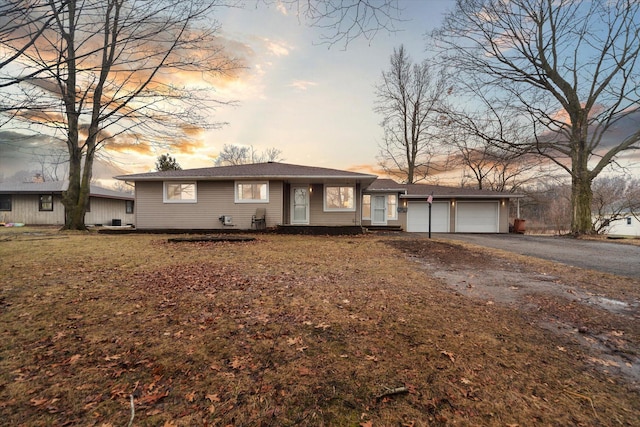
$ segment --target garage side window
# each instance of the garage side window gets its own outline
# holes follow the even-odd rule
[[[369,195],[363,195],[362,217],[362,219],[371,219],[371,196]]]
[[[12,200],[11,195],[0,195],[0,211],[11,211],[12,209]]]
[[[388,195],[387,198],[387,219],[389,220],[393,220],[397,219],[397,214],[398,202],[397,195],[393,194],[395,195]]]
[[[324,211],[355,211],[355,207],[354,196],[355,190],[353,186],[325,186]]]
[[[195,182],[164,182],[164,203],[197,203],[197,187]]]

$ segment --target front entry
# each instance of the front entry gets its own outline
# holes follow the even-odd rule
[[[291,224],[299,224],[304,225],[309,224],[309,194],[308,187],[292,187],[291,192]]]
[[[387,206],[387,200],[386,196],[372,196],[372,225],[387,225],[387,212],[386,214]]]

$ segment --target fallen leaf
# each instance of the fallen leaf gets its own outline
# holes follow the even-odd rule
[[[213,403],[214,402],[219,402],[221,401],[218,394],[207,394],[205,398],[209,400],[209,401]]]
[[[360,427],[373,427],[373,424],[371,420],[368,421],[364,422],[362,422],[360,423]]]
[[[49,400],[46,398],[40,399],[36,398],[32,398],[30,401],[30,403],[34,406],[40,406],[48,402]]]
[[[81,357],[81,355],[80,354],[76,354],[72,356],[68,361],[69,364],[75,364]]]
[[[453,353],[446,351],[441,351],[441,354],[448,357],[451,361],[453,363],[455,363],[455,358],[453,354]]]
[[[196,396],[196,392],[192,391],[192,392],[186,394],[185,397],[188,402],[193,403],[195,400]]]

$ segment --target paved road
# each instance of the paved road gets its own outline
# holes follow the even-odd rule
[[[514,234],[442,234],[436,233],[432,237],[446,239],[459,240],[483,246],[501,249],[524,255],[531,256],[579,267],[635,278],[640,278],[640,246],[600,241],[577,240],[565,237],[549,236],[534,236]]]

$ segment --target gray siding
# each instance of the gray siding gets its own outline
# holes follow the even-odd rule
[[[0,211],[0,221],[6,223],[10,222],[23,223],[30,225],[64,225],[65,217],[64,215],[65,211],[61,201],[61,195],[53,195],[53,211],[39,211],[39,194],[11,194],[12,202],[12,207],[11,211]],[[126,208],[124,200],[90,197],[90,206],[91,212],[87,212],[85,216],[85,224],[90,225],[99,224],[110,225],[112,219],[121,219],[123,224],[133,223],[134,218],[134,214],[126,214]]]
[[[90,202],[90,212],[85,213],[85,225],[92,225],[98,224],[107,225],[111,225],[113,219],[120,219],[122,224],[123,225],[130,224],[134,224],[134,214],[126,214],[126,200],[91,197]]]
[[[255,213],[257,208],[266,208],[266,219],[267,227],[273,227],[282,223],[283,213],[283,183],[279,181],[270,181],[269,186],[269,203],[235,203],[234,181],[198,181],[197,186],[197,203],[163,203],[163,183],[138,181],[136,185],[136,201],[135,205],[136,219],[136,227],[140,229],[251,229],[251,218]],[[224,215],[230,215],[233,219],[233,226],[224,226],[218,218]]]
[[[12,194],[12,207],[11,211],[0,211],[0,221],[7,223],[11,222],[18,223],[24,223],[30,225],[63,225],[65,220],[64,214],[65,210],[61,202],[61,195],[53,195],[53,211],[39,211],[39,194]]]

